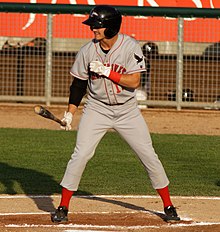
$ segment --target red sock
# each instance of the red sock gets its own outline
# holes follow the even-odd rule
[[[67,207],[68,210],[69,206],[70,200],[74,192],[67,189],[63,187],[62,190],[62,195],[61,199],[60,206],[64,206]]]
[[[161,189],[157,189],[157,191],[161,198],[163,202],[164,206],[164,208],[168,206],[172,206],[173,205],[171,201],[168,187],[167,185],[166,187]]]

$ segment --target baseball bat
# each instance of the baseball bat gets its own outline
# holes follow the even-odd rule
[[[62,121],[53,114],[48,110],[42,106],[38,105],[37,104],[34,108],[35,113],[43,117],[54,121],[58,123],[62,126],[66,126],[66,122],[64,122]]]

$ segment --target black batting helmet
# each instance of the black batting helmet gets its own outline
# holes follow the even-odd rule
[[[91,11],[88,19],[83,22],[84,24],[89,25],[91,29],[98,28],[106,28],[105,32],[104,33],[107,38],[111,38],[117,34],[119,32],[121,24],[122,18],[121,14],[116,8],[106,5],[99,5],[95,7],[91,10]]]

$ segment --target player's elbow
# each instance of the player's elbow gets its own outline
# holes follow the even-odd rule
[[[135,73],[133,74],[128,74],[122,75],[122,77],[120,81],[120,84],[126,87],[127,87],[135,89],[139,87],[140,85],[140,75],[139,73]]]
[[[135,89],[139,87],[140,85],[140,78],[137,76],[136,76],[133,78],[132,85],[131,87]]]
[[[135,81],[133,84],[133,88],[135,89],[139,87],[140,85],[140,79],[139,81]]]

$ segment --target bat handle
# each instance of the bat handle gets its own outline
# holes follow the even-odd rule
[[[66,122],[60,120],[60,125],[65,127],[67,124]]]

